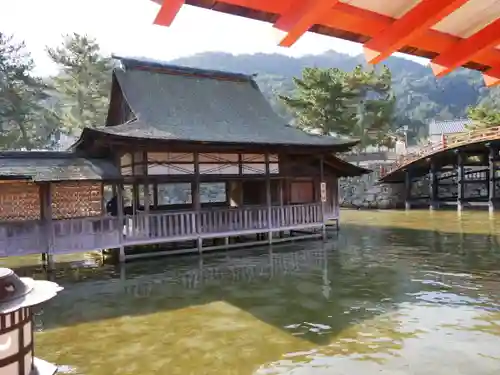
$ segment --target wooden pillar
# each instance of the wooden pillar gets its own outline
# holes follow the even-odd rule
[[[142,157],[141,155],[142,162],[143,188],[144,200],[143,198],[144,206],[144,211],[145,229],[149,238],[151,235],[151,219],[149,215],[150,213],[150,204],[151,206],[150,197],[149,183],[148,172],[148,162],[147,151],[142,151]]]
[[[405,209],[407,210],[411,209],[411,196],[412,178],[411,171],[409,168],[405,170]]]
[[[319,163],[320,163],[320,191],[321,213],[321,218],[322,224],[321,228],[322,232],[322,236],[325,241],[326,237],[326,227],[325,212],[326,190],[326,183],[324,180],[324,156],[322,155],[321,154]]]
[[[282,178],[279,179],[279,184],[278,186],[279,190],[278,195],[279,193],[279,204],[280,208],[279,215],[279,226],[280,228],[284,226],[285,221],[284,214],[284,208],[283,210],[284,202],[284,190],[283,192],[284,186],[284,182]],[[284,232],[280,230],[279,233],[279,237],[282,238],[284,237]]]
[[[271,191],[270,168],[269,152],[266,151],[265,156],[265,174],[266,196],[267,213],[268,233],[268,243],[272,245],[272,239],[273,235],[272,228],[273,230],[272,215],[272,210]]]
[[[159,204],[158,197],[158,182],[155,181],[153,184],[153,205],[155,209],[158,209],[158,202]]]
[[[115,184],[116,188],[117,206],[117,216],[118,220],[117,227],[118,231],[119,247],[119,262],[123,264],[126,260],[126,257],[124,245],[124,226],[126,226],[124,214],[124,205],[123,192],[124,188],[123,183],[119,182],[121,183]]]
[[[497,158],[498,154],[498,146],[490,143],[489,145],[489,154],[488,161],[489,165],[488,174],[488,202],[489,212],[492,213],[495,211],[497,201],[496,192],[496,169],[495,162]]]
[[[435,161],[431,157],[430,161],[429,176],[429,190],[430,204],[429,208],[432,210],[439,208],[439,201],[438,190],[439,188],[437,175],[438,169]]]
[[[457,159],[457,210],[461,212],[463,208],[463,204],[465,196],[465,188],[464,161],[464,157],[463,153],[458,150],[456,151]]]
[[[135,216],[138,208],[139,202],[139,197],[138,184],[136,180],[138,176],[136,165],[137,158],[135,152],[131,152],[132,173],[133,177],[132,190],[132,212],[133,216]],[[135,224],[135,220],[133,220],[134,222]]]
[[[200,176],[199,159],[199,155],[198,151],[193,153],[194,167],[194,180],[191,187],[192,195],[192,202],[194,207],[195,213],[194,221],[195,221],[197,237],[197,248],[200,255],[202,252],[201,224],[201,210],[200,187]]]
[[[54,233],[52,223],[52,187],[51,183],[41,183],[39,186],[40,218],[42,225],[42,230],[45,234],[44,252],[42,254],[42,261],[45,261],[48,271],[52,271],[54,267],[53,250],[54,252]]]

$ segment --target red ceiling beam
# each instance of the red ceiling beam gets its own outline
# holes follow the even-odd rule
[[[322,15],[333,7],[339,0],[300,0],[293,2],[288,10],[280,16],[273,26],[274,27],[287,33],[285,37],[280,41],[279,45],[283,47],[290,47],[320,19]]]
[[[423,0],[415,6],[400,18],[390,24],[390,25],[364,45],[364,50],[367,61],[372,64],[377,64],[399,50],[403,47],[410,44],[414,39],[467,2],[469,0]]]
[[[499,84],[500,84],[500,66],[496,67],[495,67],[488,70],[483,74],[483,78],[486,86],[489,87],[495,86]]]
[[[163,0],[160,10],[157,15],[154,21],[154,24],[162,26],[170,26],[178,13],[185,2],[185,0]]]
[[[481,53],[482,51],[493,48],[500,43],[500,20],[499,18],[468,38],[463,39],[451,48],[438,56],[431,61],[431,67],[434,73],[437,77],[441,77],[449,73],[453,70],[470,61],[474,60],[474,57]]]
[[[347,4],[330,0],[326,11],[322,12],[317,19],[313,20],[311,25],[318,24],[374,38],[396,23],[397,19]],[[428,29],[409,41],[411,46],[417,48],[442,54],[455,47],[463,39],[436,30]],[[259,10],[275,14],[281,14],[281,19],[292,12],[289,0],[221,0],[221,2],[240,6],[250,9]],[[494,48],[488,48],[475,55],[473,61],[488,66],[497,66],[500,59],[500,51]],[[175,0],[164,0],[160,13],[165,13],[170,20],[169,25],[185,1]],[[155,24],[162,24],[162,17],[158,14]],[[312,1],[304,1],[302,7],[306,7]]]
[[[374,38],[385,29],[390,27],[394,23],[398,21],[396,19],[343,3],[338,3],[333,9],[326,13],[321,19],[319,23],[325,26],[344,30]],[[462,39],[458,37],[431,29],[430,28],[411,41],[411,46],[420,49],[437,53],[443,53],[458,44]],[[474,56],[474,61],[481,64],[491,66],[497,65],[500,60],[500,51],[494,48],[490,48],[485,50]]]

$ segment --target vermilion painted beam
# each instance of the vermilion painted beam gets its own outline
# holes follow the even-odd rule
[[[393,18],[343,3],[338,3],[333,9],[326,13],[321,19],[319,23],[325,26],[334,28],[372,37],[374,37],[385,29],[391,26],[397,20]],[[429,29],[411,41],[411,45],[419,49],[439,53],[443,53],[458,44],[462,39],[458,37],[431,29]],[[500,61],[500,51],[494,48],[490,48],[482,51],[474,57],[474,61],[478,63],[490,66],[495,65]]]
[[[415,6],[400,18],[395,21],[381,32],[364,45],[364,51],[366,58],[369,63],[376,64],[385,59],[404,46],[409,44],[414,39],[467,2],[469,0],[423,0]]]
[[[491,87],[500,84],[500,66],[498,66],[490,69],[483,74],[483,78],[486,86]]]
[[[154,21],[154,24],[162,26],[170,26],[181,8],[184,4],[186,0],[163,0],[163,3]]]
[[[458,67],[469,61],[474,60],[474,57],[483,51],[494,47],[500,43],[500,19],[498,19],[466,39],[464,39],[448,50],[431,61],[431,67],[434,73],[438,77],[442,77]]]
[[[313,23],[371,37],[375,37],[396,22],[396,19],[364,9],[347,4],[339,2],[323,13]],[[458,37],[454,36],[434,30],[428,29],[415,38],[411,39],[411,46],[416,48],[441,54],[455,47],[462,39]],[[274,14],[280,14],[285,15],[290,9],[291,0],[218,0],[221,2],[240,6],[248,9],[257,10]],[[500,51],[494,48],[490,48],[482,51],[473,57],[474,62],[489,66],[497,66],[500,59]],[[179,0],[164,0],[170,2],[175,2]],[[194,5],[194,0],[188,3]]]
[[[280,41],[279,45],[285,47],[290,47],[321,18],[324,13],[332,8],[339,0],[301,0],[297,1],[294,1],[288,10],[280,16],[273,26],[278,29],[287,32],[287,35]]]

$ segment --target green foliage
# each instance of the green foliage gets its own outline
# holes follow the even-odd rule
[[[472,125],[467,128],[473,130],[471,129],[487,128],[500,125],[500,110],[487,105],[477,105],[479,106],[469,107],[468,110],[468,116],[472,121]]]
[[[16,43],[11,36],[0,33],[0,149],[23,149],[27,150],[51,147],[53,139],[52,135],[57,127],[57,118],[47,104],[48,96],[45,91],[45,86],[41,80],[32,74],[34,64],[29,54],[25,49],[24,43]]]
[[[294,78],[293,81],[296,87],[293,96],[280,95],[279,97],[291,111],[295,116],[299,127],[305,130],[318,130],[321,134],[326,135],[333,133],[344,135],[350,135],[352,127],[354,126],[354,113],[352,109],[356,94],[350,91],[345,79],[346,74],[338,69],[327,69],[305,68],[302,74],[302,78]]]
[[[60,71],[58,75],[53,78],[52,87],[58,100],[58,112],[62,122],[61,131],[66,134],[78,136],[84,127],[97,127],[104,126],[107,112],[111,80],[112,60],[101,55],[99,46],[95,40],[84,35],[80,35],[76,34],[65,35],[61,46],[57,48],[46,48],[51,59],[59,66]]]
[[[390,141],[386,137],[394,119],[395,99],[391,89],[391,73],[385,66],[380,72],[373,70],[364,70],[361,66],[357,66],[352,72],[345,72],[335,68],[326,69],[318,68],[305,68],[300,79],[294,77],[295,89],[291,96],[283,95],[279,96],[295,115],[298,126],[306,130],[315,130],[324,135],[335,134],[355,137],[361,140],[361,148],[371,144],[386,144]]]

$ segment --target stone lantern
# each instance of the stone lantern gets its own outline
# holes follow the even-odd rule
[[[54,375],[57,371],[57,367],[49,363],[34,357],[34,329],[32,308],[55,297],[62,287],[53,282],[18,277],[10,268],[0,268],[0,375]]]

